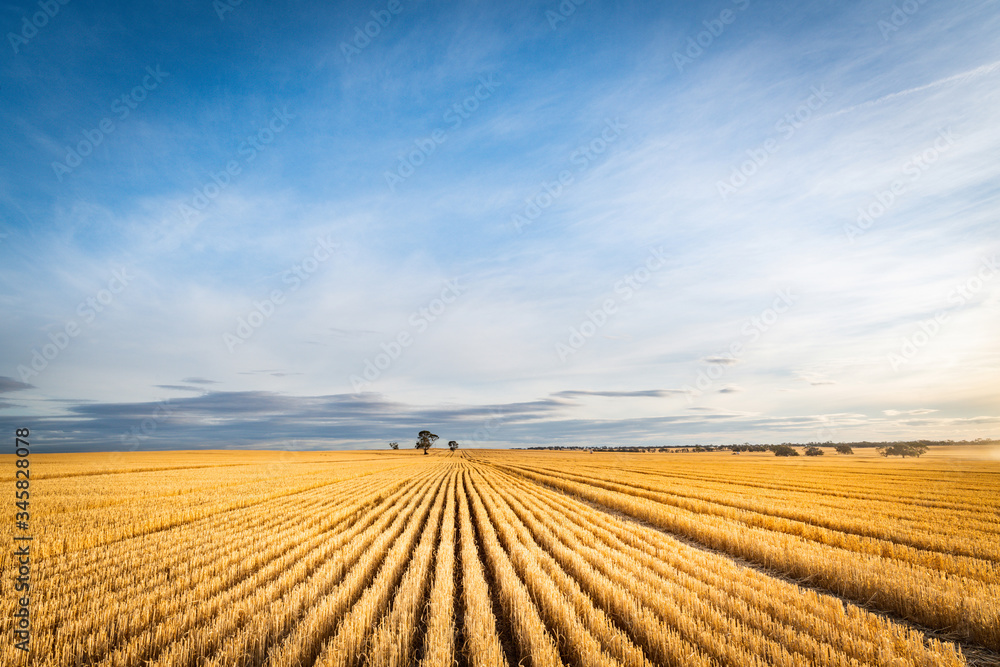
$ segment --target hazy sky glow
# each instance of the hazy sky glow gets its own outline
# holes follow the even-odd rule
[[[0,176],[0,423],[32,428],[39,451],[103,449],[384,447],[390,439],[409,445],[422,427],[471,447],[589,444],[661,444],[995,437],[1000,434],[1000,122],[1000,6],[995,2],[697,2],[345,3],[197,0],[158,5],[70,1],[45,14],[36,2],[6,3],[2,9]]]

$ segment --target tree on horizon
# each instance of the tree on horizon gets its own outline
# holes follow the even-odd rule
[[[427,430],[423,430],[418,433],[418,439],[414,448],[423,449],[424,456],[428,454],[428,450],[439,437]]]
[[[885,447],[879,447],[878,450],[881,456],[885,457],[892,456],[900,456],[904,458],[911,456],[919,458],[920,456],[928,451],[928,447],[924,445],[916,443],[898,443]]]

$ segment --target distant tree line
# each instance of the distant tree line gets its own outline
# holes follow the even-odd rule
[[[972,441],[931,441],[925,440],[901,442],[871,442],[833,443],[833,442],[798,444],[793,443],[765,444],[736,443],[728,445],[703,445],[697,444],[691,447],[654,447],[601,445],[597,446],[540,446],[517,449],[561,451],[611,452],[670,453],[691,453],[721,451],[732,451],[735,455],[744,452],[773,452],[775,456],[783,457],[800,456],[798,448],[802,448],[806,456],[821,456],[825,454],[823,447],[833,448],[840,455],[850,455],[854,453],[854,448],[876,448],[881,456],[919,457],[924,454],[933,446],[954,446],[972,444],[1000,444],[1000,441],[979,439]],[[425,455],[440,437],[426,430],[421,430],[414,448],[421,449]],[[459,448],[459,442],[452,440],[448,442],[449,449],[453,452]],[[399,450],[399,443],[394,441],[389,443],[389,447],[394,450]]]
[[[1000,444],[1000,440],[991,440],[981,438],[970,441],[935,441],[925,440],[898,442],[871,442],[867,441],[843,443],[824,442],[765,444],[736,443],[727,445],[696,445],[687,447],[677,446],[616,446],[612,445],[540,446],[516,449],[560,451],[619,452],[661,453],[678,453],[707,452],[728,450],[734,453],[749,452],[772,452],[777,456],[796,456],[801,455],[797,448],[802,448],[806,456],[820,456],[825,454],[823,447],[831,448],[840,455],[853,455],[855,448],[874,448],[883,456],[918,457],[927,452],[930,447]]]

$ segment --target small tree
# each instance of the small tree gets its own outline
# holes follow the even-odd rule
[[[928,448],[926,446],[906,443],[898,443],[892,445],[878,448],[879,453],[884,457],[893,456],[900,456],[904,458],[909,456],[918,457],[927,452]]]
[[[777,445],[772,448],[774,452],[775,456],[799,456],[799,452],[792,447],[788,445]]]
[[[806,456],[820,456],[824,455],[824,451],[820,448],[815,446],[812,446],[807,448],[805,452]]]
[[[418,433],[418,439],[414,448],[423,449],[424,456],[428,454],[428,450],[439,437],[427,430],[423,430]]]
[[[838,454],[842,454],[849,455],[854,454],[853,450],[851,446],[844,444],[836,445],[835,449]]]
[[[390,442],[389,444],[390,448],[394,450],[398,450],[399,446],[398,442]]]
[[[448,446],[451,451],[455,451],[459,448],[459,444],[457,441],[451,440],[453,441],[449,441]]]

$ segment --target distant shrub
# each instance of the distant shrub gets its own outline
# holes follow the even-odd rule
[[[824,451],[818,447],[813,446],[807,448],[805,452],[806,456],[820,456],[824,455]]]
[[[787,445],[777,445],[772,447],[772,451],[774,452],[775,456],[799,456],[799,452],[791,446]]]
[[[850,445],[842,444],[835,447],[836,452],[840,454],[854,454],[852,447]]]

